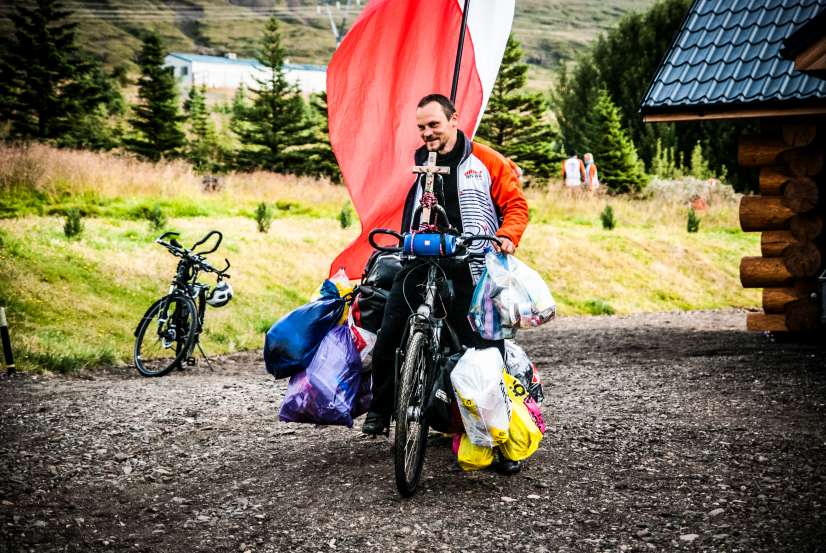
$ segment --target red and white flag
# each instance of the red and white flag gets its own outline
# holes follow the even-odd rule
[[[464,0],[373,0],[363,11],[333,56],[327,70],[327,86],[330,140],[362,227],[361,235],[332,262],[330,275],[343,266],[351,279],[359,278],[372,249],[366,239],[370,230],[380,227],[399,230],[404,201],[413,179],[410,169],[415,149],[421,145],[415,118],[416,103],[429,93],[450,94],[462,18]],[[514,0],[471,0],[456,99],[460,127],[470,138],[474,134],[494,85],[513,20]]]

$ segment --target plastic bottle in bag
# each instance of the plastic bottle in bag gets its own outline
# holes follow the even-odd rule
[[[507,441],[511,415],[511,404],[503,378],[504,362],[498,348],[472,349],[466,351],[451,374],[451,381],[458,399],[460,412],[465,430],[471,442],[476,445],[490,447]]]

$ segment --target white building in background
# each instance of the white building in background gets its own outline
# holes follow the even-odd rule
[[[190,88],[194,85],[204,85],[211,89],[236,89],[242,84],[247,88],[257,88],[256,79],[266,79],[271,71],[254,59],[239,59],[233,54],[228,54],[222,57],[183,53],[171,53],[165,57],[165,66],[172,68],[179,85],[183,88]],[[304,94],[323,92],[326,87],[326,66],[284,63],[285,77],[297,85]]]

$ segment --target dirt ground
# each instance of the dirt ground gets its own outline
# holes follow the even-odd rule
[[[144,379],[131,369],[111,369],[74,377],[22,377],[0,381],[0,551],[172,551],[470,551],[625,551],[826,552],[826,366],[823,347],[779,341],[744,331],[745,312],[727,311],[561,319],[517,338],[542,371],[546,397],[543,410],[549,429],[538,452],[517,476],[505,477],[490,471],[464,473],[457,469],[447,442],[432,434],[420,493],[406,501],[395,491],[389,441],[364,437],[355,429],[280,423],[276,414],[287,383],[265,375],[259,352],[221,358],[211,373],[205,366],[159,379]]]

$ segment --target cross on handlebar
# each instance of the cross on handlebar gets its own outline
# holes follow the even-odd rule
[[[450,167],[446,166],[436,166],[437,152],[431,150],[428,154],[428,160],[424,166],[414,166],[411,171],[415,174],[425,174],[425,188],[422,200],[422,211],[420,220],[420,224],[431,225],[431,211],[432,203],[425,198],[432,197],[434,191],[433,186],[435,174],[450,174]]]

